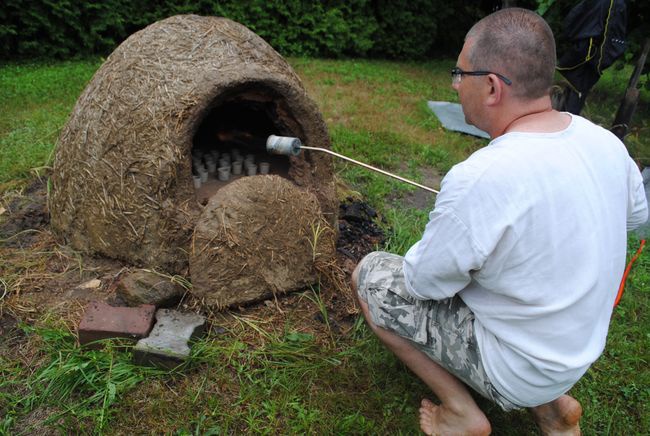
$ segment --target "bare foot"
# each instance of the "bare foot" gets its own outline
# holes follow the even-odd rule
[[[483,413],[479,410],[474,411],[470,410],[468,414],[458,414],[446,408],[444,404],[439,406],[426,399],[423,398],[419,412],[420,429],[427,435],[487,435],[492,431],[489,422]]]
[[[536,422],[540,429],[543,435],[549,435],[557,436],[564,435],[579,436],[581,433],[579,423],[582,413],[582,408],[579,402],[568,395],[564,395],[553,401],[530,409]]]

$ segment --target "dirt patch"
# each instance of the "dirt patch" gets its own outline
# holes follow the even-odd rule
[[[0,315],[0,342],[4,343],[13,340],[12,335],[17,333],[18,321],[14,317],[7,313]]]
[[[420,188],[418,188],[403,195],[392,195],[388,197],[389,201],[398,203],[406,207],[415,208],[422,210],[432,210],[435,202],[435,194]],[[419,171],[422,175],[422,180],[420,183],[426,186],[439,190],[442,177],[438,171],[432,167],[420,167]],[[401,170],[405,171],[406,167]]]
[[[41,179],[36,179],[27,187],[22,195],[18,195],[10,200],[2,217],[0,217],[0,240],[4,240],[4,244],[9,247],[26,247],[32,244],[37,236],[37,231],[44,229],[48,226],[50,221],[47,206],[47,201],[45,181]]]

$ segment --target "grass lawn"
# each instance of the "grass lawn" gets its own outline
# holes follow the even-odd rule
[[[356,315],[340,326],[316,320],[326,318],[333,290],[318,286],[270,305],[212,315],[216,323],[210,334],[194,346],[192,360],[182,371],[168,372],[131,365],[129,353],[109,344],[104,351],[84,351],[75,346],[73,319],[62,310],[45,310],[21,296],[46,293],[45,281],[73,275],[81,282],[98,273],[92,261],[60,245],[47,231],[39,231],[39,245],[24,250],[0,240],[0,316],[8,312],[25,321],[17,332],[0,338],[0,434],[80,433],[137,434],[141,433],[200,434],[260,433],[269,434],[416,434],[419,399],[430,395],[417,379],[379,344]],[[377,61],[293,59],[289,60],[323,113],[336,151],[424,183],[430,183],[488,141],[445,131],[426,105],[427,100],[458,101],[449,83],[453,59],[424,63],[402,63]],[[0,65],[0,211],[7,209],[12,200],[22,195],[31,180],[47,173],[56,139],[75,101],[102,61],[93,60],[44,64]],[[583,434],[646,434],[650,424],[650,372],[648,368],[649,330],[650,250],[640,256],[628,279],[626,294],[613,316],[606,351],[571,392],[584,406]],[[337,175],[379,211],[386,224],[387,250],[402,254],[421,234],[434,200],[411,187],[360,168],[336,162]],[[583,115],[607,127],[611,124],[631,71],[609,69],[592,93]],[[650,166],[650,94],[644,90],[627,142],[633,156]],[[536,429],[527,412],[504,413],[485,400],[477,399],[493,425],[493,433],[511,435],[536,434]],[[629,236],[630,254],[640,245],[637,237]],[[7,213],[0,212],[0,225]]]

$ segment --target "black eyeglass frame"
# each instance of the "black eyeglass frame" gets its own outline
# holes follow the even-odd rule
[[[458,76],[462,78],[463,75],[476,76],[483,76],[491,74],[496,75],[500,79],[507,85],[512,85],[512,81],[506,77],[498,73],[487,71],[477,70],[479,71],[464,71],[457,67],[456,67],[451,70],[452,80],[453,82],[454,76]],[[459,81],[456,83],[460,83],[460,79]]]

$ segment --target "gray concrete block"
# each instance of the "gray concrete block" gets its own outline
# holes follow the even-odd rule
[[[151,365],[160,366],[171,369],[184,362],[190,356],[190,349],[189,342],[203,334],[205,330],[205,317],[192,313],[183,313],[169,309],[160,309],[156,311],[156,323],[148,337],[138,341],[134,349],[134,361],[141,365]]]

